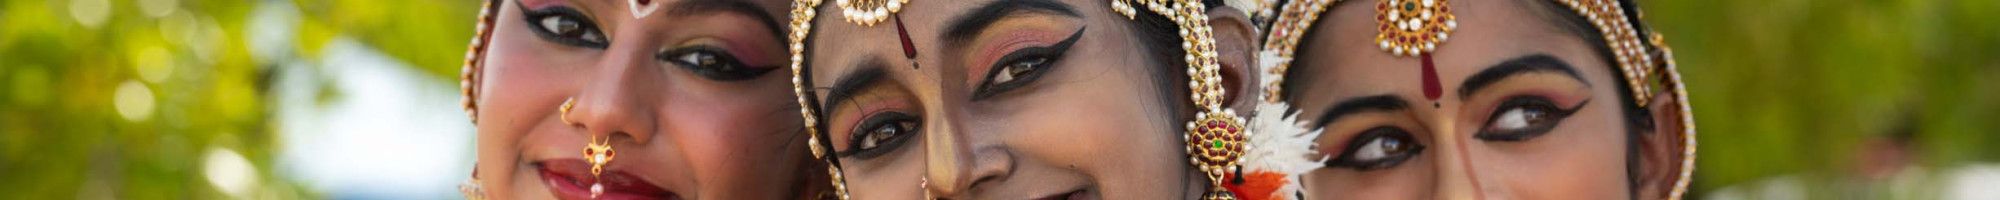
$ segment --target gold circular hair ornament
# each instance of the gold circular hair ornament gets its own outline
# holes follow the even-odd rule
[[[1668,93],[1675,101],[1672,109],[1677,109],[1680,115],[1683,150],[1677,180],[1666,198],[1679,199],[1684,196],[1695,167],[1696,149],[1696,127],[1685,87],[1664,37],[1657,33],[1648,33],[1643,43],[1633,19],[1636,13],[1625,13],[1625,5],[1616,0],[1554,0],[1587,19],[1605,38],[1605,45],[1612,49],[1621,77],[1627,82],[1636,106],[1648,106],[1654,98],[1651,84],[1661,84],[1669,89]],[[1448,32],[1456,28],[1455,16],[1450,16],[1445,0],[1437,0],[1427,8],[1424,0],[1414,0],[1418,4],[1408,5],[1412,0],[1384,0],[1376,9],[1395,13],[1378,13],[1381,33],[1378,37],[1379,45],[1397,56],[1423,55],[1435,50],[1435,46],[1448,36]],[[1261,71],[1265,78],[1265,102],[1282,102],[1284,76],[1288,71],[1300,41],[1327,8],[1339,0],[1297,0],[1280,6],[1260,56]],[[1416,36],[1412,42],[1403,42],[1403,36]],[[1430,33],[1435,41],[1427,41],[1422,37]],[[1408,18],[1411,10],[1417,11],[1415,18]],[[1432,22],[1442,22],[1442,26],[1432,26]],[[1426,18],[1425,10],[1433,11]]]
[[[1434,51],[1437,45],[1448,39],[1449,33],[1455,29],[1457,24],[1449,6],[1448,0],[1382,0],[1377,5],[1378,34],[1376,38],[1379,47],[1398,56],[1417,56]]]
[[[891,17],[897,12],[899,12],[904,4],[908,3],[909,0],[835,0],[838,7],[842,8],[842,12],[843,16],[847,21],[865,26],[870,26],[883,21]]]

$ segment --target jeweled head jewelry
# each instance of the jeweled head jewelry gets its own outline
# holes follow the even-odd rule
[[[1683,159],[1680,163],[1680,174],[1667,198],[1678,199],[1684,195],[1694,167],[1696,141],[1695,124],[1684,86],[1664,37],[1655,32],[1645,32],[1650,37],[1642,37],[1636,6],[1620,0],[1553,0],[1561,3],[1571,10],[1588,19],[1605,39],[1606,44],[1613,52],[1623,79],[1627,82],[1636,106],[1647,106],[1654,98],[1651,84],[1658,83],[1671,89],[1666,93],[1676,100],[1673,106],[1680,111],[1682,126]],[[1435,76],[1428,55],[1449,36],[1449,32],[1456,28],[1456,23],[1445,0],[1383,0],[1378,6],[1378,46],[1398,56],[1418,56],[1424,59],[1426,97],[1435,100]],[[1281,6],[1263,47],[1261,64],[1266,77],[1264,100],[1268,102],[1282,102],[1284,76],[1287,72],[1300,41],[1327,8],[1339,0],[1296,0]]]

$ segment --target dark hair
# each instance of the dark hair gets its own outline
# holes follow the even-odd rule
[[[1183,69],[1189,64],[1182,58],[1188,53],[1180,45],[1185,41],[1179,34],[1179,26],[1170,19],[1164,15],[1142,10],[1146,8],[1134,6],[1138,9],[1142,9],[1130,25],[1135,31],[1147,57],[1151,60],[1161,61],[1159,66],[1154,67],[1152,79],[1156,85],[1163,86],[1155,89],[1160,96],[1158,100],[1168,107],[1167,113],[1175,113],[1177,120],[1186,120],[1177,115],[1184,112],[1186,107],[1190,107],[1194,104],[1187,98],[1190,91],[1185,82],[1189,80]],[[1218,0],[1202,0],[1207,9],[1213,9],[1224,3]],[[1176,131],[1182,131],[1180,126],[1174,126]]]

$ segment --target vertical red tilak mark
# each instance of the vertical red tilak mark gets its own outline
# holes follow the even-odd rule
[[[1436,74],[1436,70],[1433,64],[1433,61],[1430,54],[1421,54],[1422,72],[1422,81],[1424,94],[1427,99],[1433,101],[1437,101],[1441,95],[1441,87],[1439,84],[1439,79]]]
[[[916,52],[913,46],[913,43],[908,35],[904,25],[899,15],[894,17],[902,47],[903,52],[907,59],[914,59],[916,56]]]

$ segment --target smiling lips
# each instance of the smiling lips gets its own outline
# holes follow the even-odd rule
[[[680,199],[677,195],[664,189],[646,182],[636,176],[617,170],[608,170],[599,177],[589,177],[589,165],[581,159],[558,159],[545,161],[538,163],[538,171],[546,186],[558,199],[573,200],[591,199],[589,187],[594,183],[602,183],[605,192],[598,199],[614,200],[633,199]]]

